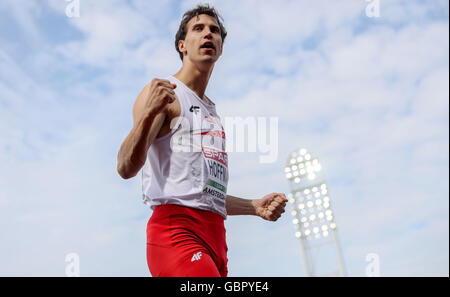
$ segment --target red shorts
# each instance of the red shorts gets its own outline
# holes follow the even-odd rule
[[[147,225],[147,260],[150,272],[155,277],[171,276],[176,277],[226,277],[228,272],[227,267],[227,249],[224,222],[224,218],[218,214],[208,211],[170,204],[162,205],[156,207]]]

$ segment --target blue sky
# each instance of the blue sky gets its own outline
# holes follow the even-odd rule
[[[278,159],[272,164],[260,164],[258,153],[230,153],[229,194],[246,198],[258,198],[270,192],[289,192],[283,171],[288,153],[299,147],[305,147],[320,156],[329,189],[348,273],[352,276],[364,276],[369,252],[379,254],[381,276],[448,276],[449,272],[449,182],[449,84],[448,1],[380,0],[380,18],[368,18],[365,13],[367,2],[362,0],[330,1],[210,1],[223,16],[228,33],[221,59],[217,62],[206,94],[215,101],[222,117],[274,116],[279,118]],[[2,0],[0,5],[0,207],[2,214],[0,218],[0,275],[65,276],[65,255],[71,252],[79,254],[81,276],[149,276],[145,254],[145,227],[151,212],[141,201],[141,179],[122,180],[116,172],[116,153],[132,126],[132,104],[142,88],[154,77],[164,77],[177,72],[181,65],[173,40],[183,12],[195,6],[198,1],[80,0],[80,18],[68,18],[65,13],[67,2],[60,0]],[[275,223],[244,216],[229,217],[226,222],[229,253],[229,276],[303,276],[299,243],[295,237],[290,204],[283,217]]]

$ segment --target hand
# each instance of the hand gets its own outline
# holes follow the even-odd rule
[[[287,201],[288,201],[284,194],[280,193],[272,193],[267,195],[260,199],[253,200],[252,202],[255,208],[256,215],[261,217],[266,220],[272,221],[276,221],[281,215],[281,214],[285,212],[285,206]]]
[[[145,86],[147,93],[145,107],[147,111],[152,111],[156,114],[160,113],[166,106],[176,100],[176,96],[173,90],[176,88],[176,84],[171,83],[169,80],[163,79],[154,78],[150,83]]]

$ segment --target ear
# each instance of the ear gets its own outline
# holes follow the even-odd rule
[[[184,45],[184,40],[179,40],[178,43],[178,47],[179,51],[185,55],[186,55],[187,50],[186,49]]]

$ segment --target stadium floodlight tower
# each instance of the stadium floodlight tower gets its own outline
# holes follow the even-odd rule
[[[304,148],[300,148],[292,152],[288,157],[285,169],[285,175],[288,181],[290,193],[287,195],[292,208],[293,223],[295,227],[295,235],[300,241],[302,249],[302,255],[304,268],[306,276],[347,276],[341,248],[339,243],[336,225],[330,199],[328,188],[325,181],[322,168],[318,158]],[[336,262],[339,268],[321,275],[318,270],[324,268],[328,270],[330,265],[335,265],[331,262]],[[324,255],[321,251],[323,251],[325,246],[332,248],[331,252]],[[320,266],[316,264],[321,260],[325,259],[325,265]]]

